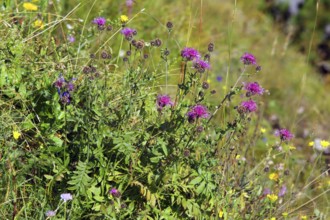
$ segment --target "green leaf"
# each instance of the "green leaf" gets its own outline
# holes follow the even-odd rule
[[[168,153],[167,148],[165,144],[162,144],[161,146],[163,151],[166,157],[167,155],[168,157]]]
[[[205,184],[207,183],[203,182],[197,187],[196,192],[198,195],[202,193],[205,187]]]
[[[63,143],[63,142],[64,141],[59,138],[55,136],[53,136],[49,139],[51,139],[57,147],[62,147]]]
[[[198,176],[195,178],[191,181],[190,181],[189,185],[195,185],[201,182],[203,179],[201,176]]]

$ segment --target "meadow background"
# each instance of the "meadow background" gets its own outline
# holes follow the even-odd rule
[[[292,11],[294,6],[283,1],[185,0],[87,1],[13,1],[3,0],[1,4],[0,55],[1,68],[0,85],[0,219],[249,219],[328,219],[330,215],[329,141],[330,97],[329,59],[330,19],[328,15],[330,1],[305,1],[298,11]],[[251,98],[246,96],[242,82],[258,82],[265,90],[263,95],[257,96],[258,110],[250,113],[240,111],[240,103]],[[202,55],[208,54],[211,68],[198,74],[180,52],[186,47],[196,48]],[[188,112],[200,104],[207,107],[209,115],[189,121]],[[253,54],[262,68],[242,63],[241,56],[247,52]],[[120,33],[124,27],[134,28],[138,33],[132,37],[141,45],[137,46]],[[295,136],[291,141],[275,135],[276,130],[287,128]],[[168,95],[172,101],[159,108],[159,95]],[[106,18],[106,25],[95,24],[94,19],[100,17]]]

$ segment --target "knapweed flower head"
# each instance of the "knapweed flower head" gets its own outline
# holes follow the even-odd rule
[[[210,64],[207,62],[203,60],[198,59],[194,61],[194,63],[193,67],[198,70],[198,72],[202,73],[205,72],[206,69],[210,69]]]
[[[199,57],[201,57],[199,53],[196,49],[187,47],[185,48],[181,51],[181,56],[188,61],[197,60],[201,58]]]
[[[104,26],[106,23],[106,19],[103,17],[98,17],[94,19],[92,23],[93,23],[99,26],[100,28],[100,26]]]
[[[110,191],[110,194],[114,197],[118,198],[122,195],[121,194],[118,189],[114,188],[113,187]]]
[[[23,6],[25,10],[32,11],[37,11],[38,10],[38,6],[34,4],[29,2],[25,2],[24,4],[23,2]]]
[[[279,129],[281,130],[277,130],[275,133],[276,136],[279,136],[282,141],[287,141],[291,140],[294,136],[289,130],[285,129]]]
[[[72,200],[72,195],[69,193],[64,193],[60,195],[62,201],[63,200],[65,202]]]
[[[59,89],[62,89],[66,83],[64,78],[61,74],[58,79],[55,81],[54,86]]]
[[[209,113],[206,107],[202,105],[200,105],[198,104],[191,108],[191,110],[187,113],[188,119],[189,122],[191,123],[195,121],[196,119],[203,118],[207,118],[209,115]]]
[[[126,6],[128,7],[132,7],[133,5],[133,0],[126,0]]]
[[[286,193],[287,192],[287,188],[284,184],[280,189],[278,195],[279,197],[283,197]]]
[[[55,211],[50,210],[46,212],[46,216],[49,217],[54,217],[56,215],[56,211]]]
[[[132,36],[137,34],[135,33],[137,33],[135,29],[130,28],[126,27],[127,28],[123,28],[121,31],[121,32],[125,37],[127,40],[130,40],[134,37]]]
[[[252,54],[248,53],[243,53],[245,54],[241,57],[241,61],[245,64],[243,65],[252,65],[250,64],[255,65],[257,64],[256,59]]]
[[[271,190],[269,188],[265,188],[263,191],[263,195],[267,195],[271,194]]]
[[[241,102],[240,107],[241,110],[243,110],[243,112],[253,112],[257,110],[257,104],[252,100],[247,100],[249,101],[245,101]]]
[[[173,106],[173,101],[172,103],[171,98],[167,95],[158,95],[157,100],[157,107],[160,112],[165,106]]]
[[[126,23],[128,21],[128,17],[126,15],[122,15],[120,16],[120,20],[122,23]]]
[[[264,93],[264,89],[256,82],[249,82],[247,83],[243,83],[244,87],[244,88],[247,92],[247,96],[254,95],[262,95]]]

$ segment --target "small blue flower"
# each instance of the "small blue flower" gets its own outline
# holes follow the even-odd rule
[[[71,200],[72,200],[72,195],[69,193],[64,193],[60,195],[62,201],[63,200],[65,202]]]
[[[216,77],[216,79],[219,83],[220,82],[223,80],[223,77],[219,75]]]
[[[56,215],[56,211],[55,211],[50,210],[46,212],[46,216],[49,217],[54,217]]]

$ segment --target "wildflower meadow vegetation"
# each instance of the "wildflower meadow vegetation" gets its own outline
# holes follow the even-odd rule
[[[277,46],[285,37],[273,27],[266,15],[260,15],[257,8],[247,2],[233,1],[190,0],[176,1],[161,0],[153,1],[126,0],[104,1],[91,0],[79,1],[50,1],[46,0],[16,1],[6,0],[1,2],[0,79],[0,219],[199,219],[269,219],[330,219],[330,199],[329,156],[330,152],[328,116],[329,99],[320,79],[310,71],[304,56],[289,47],[287,42]],[[290,72],[299,72],[290,78]]]

